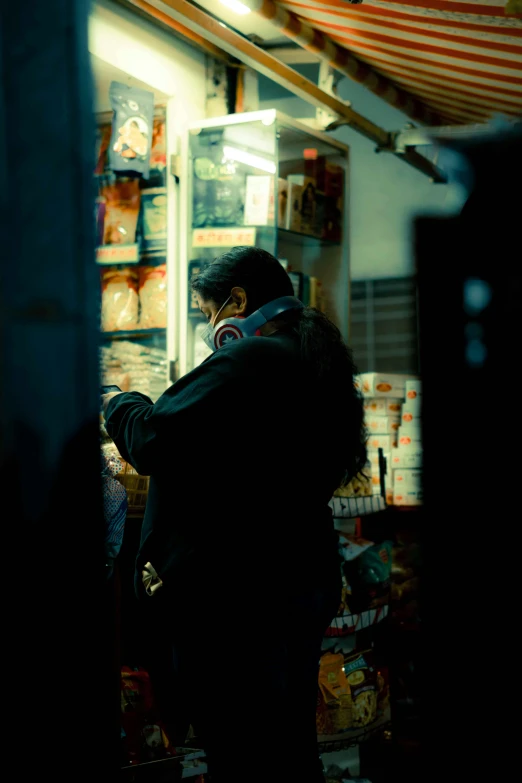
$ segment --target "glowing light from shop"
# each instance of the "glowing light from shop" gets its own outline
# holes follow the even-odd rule
[[[251,9],[243,3],[238,0],[220,0],[221,3],[232,11],[240,15],[245,15],[250,13]]]
[[[226,159],[232,160],[272,174],[276,174],[276,166],[274,162],[250,153],[242,150],[227,146],[223,146],[223,154]]]

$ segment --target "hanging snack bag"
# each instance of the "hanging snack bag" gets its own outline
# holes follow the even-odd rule
[[[336,734],[349,730],[352,724],[352,702],[349,685],[344,670],[344,655],[327,653],[320,658],[318,707],[316,718],[318,734]]]
[[[363,728],[374,722],[377,716],[378,690],[377,673],[373,665],[371,649],[363,652],[359,652],[347,657],[344,661],[344,671],[351,694],[352,710],[352,728]]]
[[[150,159],[150,170],[148,179],[150,184],[155,183],[159,185],[163,185],[167,160],[166,143],[166,123],[164,117],[155,117],[153,123],[153,130],[152,145]]]
[[[106,171],[107,165],[108,148],[109,148],[112,130],[110,125],[97,126],[96,133],[96,149],[95,154],[96,156],[95,175],[101,175]]]
[[[137,270],[130,268],[116,268],[110,267],[102,271],[102,304],[101,325],[102,331],[114,331],[136,329],[138,324],[138,277]]]
[[[133,172],[145,178],[149,178],[151,149],[153,132],[154,94],[141,88],[131,87],[123,83],[112,81],[110,88],[110,98],[114,113],[112,127],[112,133],[109,154],[109,166],[115,172]]]
[[[166,264],[156,266],[144,266],[139,268],[139,296],[141,309],[140,320],[140,328],[166,328],[167,324],[167,289]]]
[[[140,192],[138,179],[127,179],[104,185],[101,189],[101,197],[104,201],[105,207],[103,231],[103,244],[133,244],[136,240],[136,232],[138,221],[140,205]]]
[[[141,208],[142,248],[147,251],[162,250],[166,248],[167,232],[167,201],[166,188],[153,188],[141,191]]]

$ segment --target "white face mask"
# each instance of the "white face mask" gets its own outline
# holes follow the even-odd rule
[[[216,321],[222,311],[231,299],[232,298],[231,294],[221,307],[212,321],[209,322],[201,333],[201,338],[205,343],[210,350],[215,351],[216,347],[213,339]]]

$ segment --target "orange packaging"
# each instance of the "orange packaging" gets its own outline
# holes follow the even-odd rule
[[[415,380],[415,376],[406,374],[368,373],[364,373],[356,377],[356,387],[360,390],[364,397],[379,399],[385,397],[404,400],[406,395],[406,381]]]
[[[327,653],[320,658],[319,683],[319,691],[317,715],[317,729],[319,734],[338,734],[351,728],[352,722],[352,703],[350,689],[344,670],[344,655]]]
[[[137,328],[138,322],[138,274],[135,268],[122,268],[108,267],[102,271],[102,292],[101,325],[102,331],[114,331],[129,330]]]
[[[399,429],[401,418],[398,416],[379,416],[366,413],[365,420],[365,425],[370,434],[391,434],[395,432]]]
[[[414,400],[422,396],[422,381],[418,379],[415,380],[411,379],[406,382],[405,387],[406,396],[406,400]]]
[[[101,195],[105,202],[106,206],[104,222],[103,241],[104,245],[115,244],[134,244],[136,240],[136,232],[140,207],[140,195],[139,182],[136,178],[131,180],[120,180],[112,184],[104,186],[101,190]]]
[[[141,310],[140,315],[140,328],[166,328],[167,324],[167,289],[166,264],[156,266],[144,266],[139,268],[139,297]]]
[[[401,412],[402,404],[402,399],[385,398],[365,398],[363,402],[364,409],[367,415],[371,413],[372,414],[380,416],[392,416],[399,417]]]

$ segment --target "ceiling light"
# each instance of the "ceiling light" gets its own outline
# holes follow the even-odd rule
[[[238,0],[220,0],[221,3],[232,11],[240,15],[245,15],[250,13],[251,9],[243,3]]]
[[[274,162],[242,150],[227,146],[223,146],[223,154],[226,159],[232,160],[275,175],[276,170],[276,166]]]

